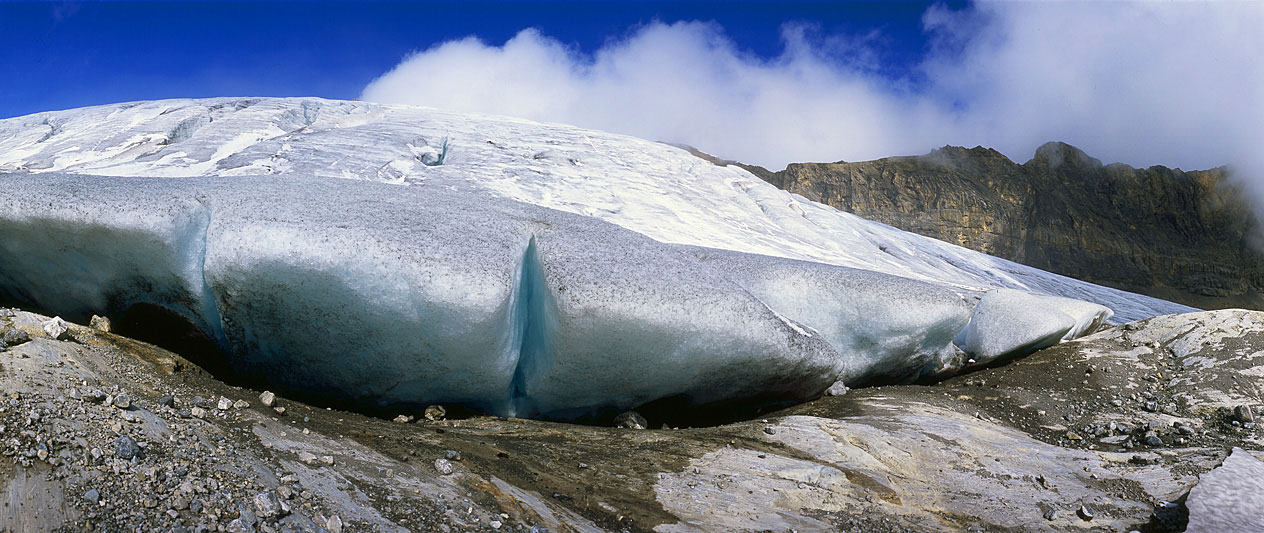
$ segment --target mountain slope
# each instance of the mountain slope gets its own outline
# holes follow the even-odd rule
[[[1240,189],[1229,182],[1224,168],[1189,172],[1158,166],[1140,169],[1121,164],[1105,165],[1066,143],[1047,143],[1026,163],[1019,165],[994,150],[978,147],[971,149],[947,146],[922,156],[896,157],[857,163],[795,163],[780,172],[758,173],[766,180],[779,187],[866,218],[1024,264],[1079,279],[1203,307],[1264,307],[1264,256],[1250,242],[1259,227]]]

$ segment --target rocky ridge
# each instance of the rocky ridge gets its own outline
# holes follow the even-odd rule
[[[1040,147],[1030,161],[1019,165],[993,149],[946,146],[921,156],[893,157],[864,162],[794,163],[778,173],[748,165],[739,165],[777,187],[878,222],[1063,275],[1202,308],[1244,307],[1264,310],[1264,254],[1258,250],[1259,226],[1243,193],[1226,168],[1192,171],[1156,166],[1140,169],[1118,163],[1105,165],[1073,146],[1053,141]],[[709,158],[722,166],[737,163]]]
[[[1258,380],[1264,369],[1264,313],[1232,310],[1160,317],[1116,327],[1041,351],[1010,365],[980,369],[933,386],[892,386],[855,390],[744,422],[705,428],[668,428],[652,420],[608,428],[491,417],[448,419],[439,407],[386,420],[314,406],[221,383],[175,354],[94,328],[68,324],[63,332],[50,317],[0,309],[0,388],[5,392],[0,411],[0,531],[140,530],[145,531],[800,531],[1178,531],[1185,527],[1260,527],[1251,498],[1223,481],[1248,477],[1264,454],[1264,434],[1254,417],[1264,404]]]

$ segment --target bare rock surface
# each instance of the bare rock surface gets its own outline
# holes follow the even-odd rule
[[[669,429],[651,418],[645,431],[464,415],[400,423],[277,397],[285,415],[255,400],[262,393],[227,385],[176,355],[120,336],[69,323],[69,340],[53,340],[40,327],[49,318],[24,312],[0,313],[0,331],[25,331],[32,340],[0,352],[0,501],[0,531],[140,530],[145,531],[586,531],[1180,531],[1186,523],[1207,532],[1255,517],[1242,509],[1259,496],[1234,479],[1257,483],[1262,432],[1237,407],[1260,411],[1257,373],[1264,363],[1252,346],[1264,346],[1264,313],[1231,310],[1161,317],[1117,327],[1041,351],[1008,365],[983,369],[931,386],[892,386],[857,389],[749,420],[715,427]],[[249,407],[214,409],[221,398]],[[121,394],[130,397],[130,410],[113,405]],[[115,453],[125,436],[130,454]]]

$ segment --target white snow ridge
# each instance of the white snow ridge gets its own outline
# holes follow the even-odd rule
[[[668,145],[566,126],[407,107],[304,98],[167,100],[42,113],[0,122],[0,297],[73,318],[121,313],[138,304],[158,305],[185,318],[221,347],[233,368],[283,389],[386,408],[442,403],[503,415],[572,420],[604,416],[659,400],[690,407],[787,403],[813,398],[840,379],[850,384],[906,381],[954,373],[968,356],[983,361],[1013,356],[1088,332],[1112,315],[1130,320],[1191,308],[1065,278],[881,225],[787,194],[736,167],[718,167]]]

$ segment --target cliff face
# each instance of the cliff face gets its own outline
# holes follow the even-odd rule
[[[1244,307],[1264,310],[1264,255],[1251,245],[1259,227],[1240,189],[1228,181],[1224,169],[1189,172],[1157,166],[1139,170],[1123,164],[1106,165],[1064,142],[1042,145],[1030,161],[1018,165],[993,149],[945,147],[922,156],[896,157],[857,163],[798,163],[780,172],[755,173],[778,187],[866,218],[1063,275],[1205,308]]]

